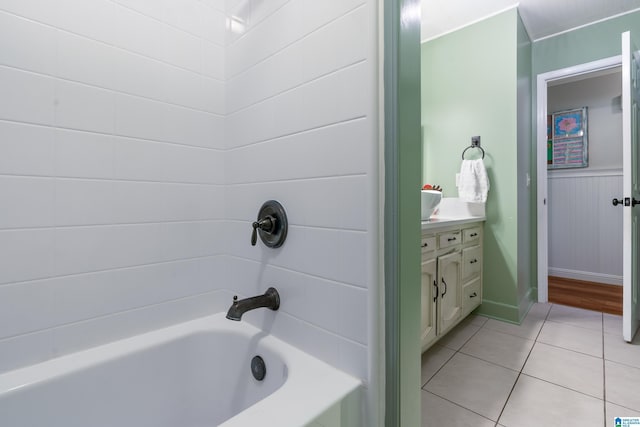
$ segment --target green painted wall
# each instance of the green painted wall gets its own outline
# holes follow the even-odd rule
[[[630,30],[636,34],[640,34],[640,12],[636,12],[615,18],[542,40],[534,42],[532,48],[532,93],[537,93],[537,75],[547,72],[614,56],[621,54],[621,33]],[[537,224],[533,220],[532,225],[531,261],[533,282],[536,286],[532,295],[537,296],[537,240]],[[535,154],[532,158],[532,191],[534,195],[537,190]],[[536,126],[532,128],[532,145],[534,154],[537,148],[537,137]],[[531,208],[531,215],[535,220],[537,206],[534,198]],[[532,103],[534,113],[537,107],[535,96]]]
[[[485,163],[491,184],[486,207],[487,219],[485,226],[484,249],[484,295],[481,313],[512,321],[519,321],[518,254],[518,135],[517,131],[518,87],[518,16],[516,8],[505,12],[457,31],[422,44],[422,118],[424,151],[423,168],[423,182],[443,185],[445,197],[457,197],[455,175],[459,170],[462,150],[470,144],[471,135],[480,135],[486,152]]]
[[[534,42],[533,47],[533,71],[534,75],[621,54],[621,33],[625,31],[630,30],[636,33],[640,33],[640,12],[635,12],[565,33],[557,36]]]
[[[532,111],[532,43],[525,27],[519,15],[517,19],[517,142],[518,146],[517,157],[518,227],[518,296],[519,320],[524,317],[532,304],[531,295],[531,290],[535,282],[532,281],[531,246],[531,234],[532,222],[531,207],[535,199],[535,194],[530,191],[530,170],[535,152],[532,152],[532,146],[531,142],[533,118]]]

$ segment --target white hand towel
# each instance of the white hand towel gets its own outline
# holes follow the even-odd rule
[[[457,182],[459,198],[464,201],[469,202],[478,202],[485,203],[487,198],[487,194],[490,186],[485,167],[482,159],[476,159],[474,160],[463,160]]]

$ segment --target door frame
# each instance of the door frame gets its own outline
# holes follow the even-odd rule
[[[537,81],[536,149],[537,187],[536,203],[537,207],[537,264],[538,286],[538,302],[548,302],[548,208],[546,203],[548,199],[547,176],[547,97],[548,83],[565,78],[622,66],[622,55],[612,57],[538,74]]]

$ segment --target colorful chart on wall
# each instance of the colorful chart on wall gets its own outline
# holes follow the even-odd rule
[[[551,114],[551,122],[552,134],[550,139],[548,139],[548,169],[573,168],[588,167],[588,142],[587,119],[587,107],[582,108],[560,111]]]

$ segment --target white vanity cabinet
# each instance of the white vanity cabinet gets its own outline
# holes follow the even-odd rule
[[[422,312],[421,343],[423,352],[482,303],[482,222],[472,222],[459,225],[443,226],[423,229],[421,242],[422,264],[421,297]]]

